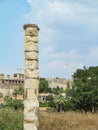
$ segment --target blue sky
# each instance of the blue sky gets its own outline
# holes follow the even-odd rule
[[[96,0],[40,0],[1,0],[0,3],[0,73],[11,74],[15,72],[23,72],[19,70],[24,68],[24,34],[23,25],[27,23],[35,23],[40,27],[39,36],[39,61],[40,77],[58,77],[71,78],[76,69],[80,68],[92,66],[98,66],[98,1]]]

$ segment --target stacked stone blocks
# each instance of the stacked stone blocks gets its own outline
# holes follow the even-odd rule
[[[37,25],[33,24],[26,24],[25,26],[24,24],[25,36],[25,43],[24,47],[25,51],[25,79],[24,90],[25,88],[24,95],[24,130],[37,130],[38,128],[38,109],[39,105],[38,100],[38,94],[39,80],[39,76],[38,59],[38,33],[39,29]]]

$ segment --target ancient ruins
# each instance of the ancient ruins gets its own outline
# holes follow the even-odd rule
[[[38,35],[39,27],[37,25],[33,24],[26,24],[25,26],[24,24],[25,36],[25,43],[24,47],[25,51],[25,75],[24,92],[24,130],[37,130],[38,128],[38,123],[39,125],[38,118],[38,106],[39,108],[38,95],[39,80],[39,76],[38,59]]]
[[[7,95],[8,96],[13,96],[13,91],[18,88],[21,87],[25,88],[24,87],[24,82],[25,78],[24,80],[24,74],[22,73],[18,73],[20,72],[16,73],[18,72],[14,73],[13,75],[6,75],[2,73],[1,75],[0,73],[0,91],[3,95],[3,97]],[[72,85],[72,81],[73,83],[72,79],[59,78],[57,77],[55,78],[42,78],[48,81],[49,88],[57,88],[57,86],[61,88],[61,87],[65,90],[67,87],[67,82],[71,83],[70,84],[71,87]],[[41,80],[41,77],[40,78]]]

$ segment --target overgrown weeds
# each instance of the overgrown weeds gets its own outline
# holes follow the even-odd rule
[[[72,112],[66,112],[62,113],[52,112],[40,112],[39,115],[39,130],[98,130],[98,113],[94,114],[89,113],[85,114],[86,113]],[[2,109],[0,109],[0,130],[23,130],[23,110],[14,111],[14,110],[6,108]]]
[[[23,130],[23,114],[22,110],[15,111],[11,109],[7,109],[9,108],[5,109],[7,108],[3,109],[0,109],[0,130]]]
[[[83,113],[69,112],[65,112],[67,113],[40,113],[40,121],[39,130],[98,130],[98,114],[94,114],[88,113],[87,114]]]

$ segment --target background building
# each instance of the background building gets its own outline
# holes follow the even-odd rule
[[[72,84],[72,80],[68,79],[70,80],[68,80],[64,78],[60,78],[56,77],[57,78],[48,78],[46,79],[48,82],[50,88],[55,88],[59,87],[64,89],[64,91],[67,87],[67,85],[68,81],[71,88]]]
[[[11,75],[0,74],[0,91],[4,96],[7,95],[12,95],[12,94],[14,90],[15,89],[20,87],[24,87],[24,74],[20,73],[14,73],[12,77]],[[50,88],[54,88],[59,87],[64,89],[64,91],[67,87],[67,83],[69,82],[71,88],[72,82],[72,80],[68,79],[70,80],[68,80],[64,78],[60,78],[56,77],[57,78],[43,78],[48,81],[48,84]]]
[[[24,85],[24,74],[19,73],[15,73],[12,77],[11,75],[0,74],[0,91],[4,96],[7,95],[12,95],[12,94],[14,90],[15,89],[21,87],[25,86]]]

